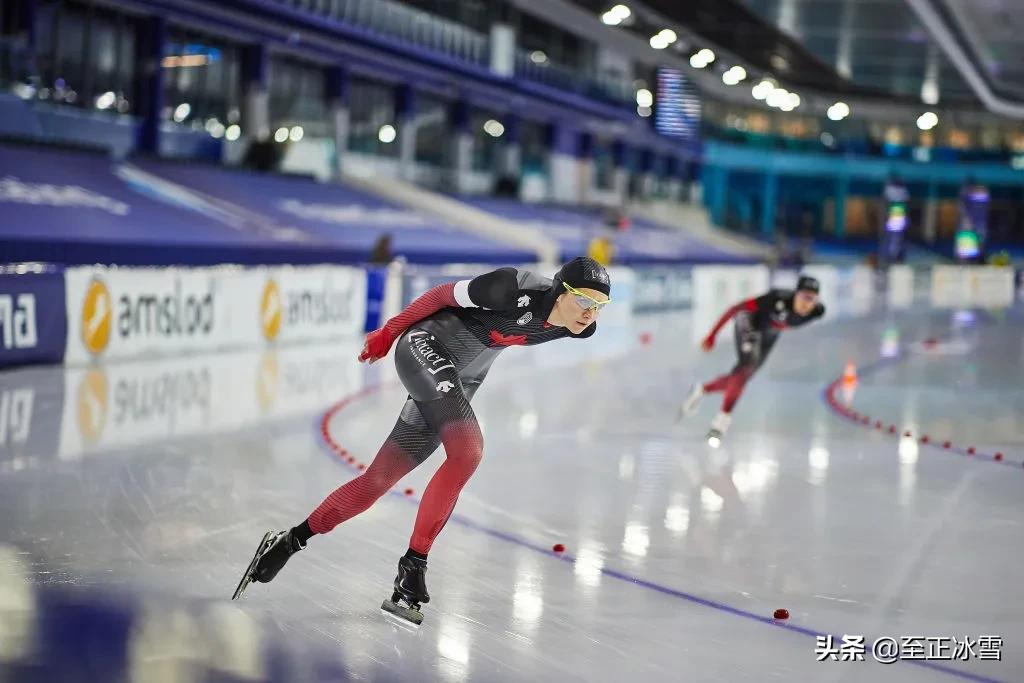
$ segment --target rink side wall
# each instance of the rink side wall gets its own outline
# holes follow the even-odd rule
[[[485,264],[454,264],[442,267],[394,265],[377,269],[332,265],[266,267],[215,266],[158,268],[82,266],[63,269],[45,264],[19,264],[0,267],[0,368],[29,364],[58,363],[81,367],[103,361],[172,356],[228,350],[260,350],[336,340],[357,340],[435,284],[472,277],[493,267]],[[627,335],[635,315],[685,309],[693,310],[692,338],[695,342],[728,305],[771,288],[793,286],[797,271],[772,270],[760,265],[710,265],[687,267],[612,267],[613,303],[602,318],[602,327]],[[1020,285],[1013,269],[987,266],[937,266],[925,270],[896,265],[878,278],[870,268],[811,265],[804,269],[819,278],[830,316],[864,315],[873,305],[880,284],[889,309],[901,310],[922,299],[938,308],[1012,306]],[[548,277],[554,274],[551,266],[527,266]]]

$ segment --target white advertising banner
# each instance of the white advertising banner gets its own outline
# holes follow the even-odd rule
[[[1007,267],[983,266],[935,266],[932,270],[931,295],[932,306],[944,308],[959,307],[983,307],[996,308],[1012,306],[1014,299],[1014,269]]]
[[[236,320],[255,305],[252,291],[258,287],[259,277],[252,271],[231,267],[186,269],[170,268],[109,268],[96,266],[71,268],[66,271],[66,295],[68,314],[68,340],[65,363],[74,364],[95,360],[182,353],[255,343],[251,335],[244,335]]]
[[[903,265],[889,266],[888,273],[887,298],[889,306],[895,310],[903,310],[909,308],[913,305],[915,295],[914,290],[914,272],[910,266]]]
[[[66,293],[68,313],[68,338],[65,362],[71,365],[93,361],[167,355],[232,348],[260,348],[270,344],[327,340],[361,335],[366,312],[366,275],[362,269],[336,266],[284,267],[248,269],[228,266],[204,268],[112,268],[98,267],[73,267],[66,272]]]
[[[366,273],[362,269],[333,266],[311,266],[307,267],[280,267],[263,269],[258,297],[258,331],[259,338],[267,342],[320,341],[362,335],[366,315]]]
[[[761,295],[769,290],[770,274],[768,267],[757,265],[752,266],[697,266],[692,270],[693,288],[693,312],[692,339],[696,342],[702,339],[722,314],[731,306],[743,300]]]

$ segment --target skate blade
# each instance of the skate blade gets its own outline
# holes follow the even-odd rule
[[[716,432],[712,432],[707,435],[706,439],[709,446],[714,449],[718,449],[722,443],[722,435]]]
[[[255,567],[262,555],[265,551],[268,540],[273,537],[273,532],[268,530],[263,537],[253,557],[234,592],[231,600],[236,600],[241,596],[252,580],[252,573]]]
[[[405,607],[386,599],[381,603],[381,610],[386,616],[404,626],[411,626],[418,629],[423,620],[423,616],[419,609],[415,609],[410,607]]]

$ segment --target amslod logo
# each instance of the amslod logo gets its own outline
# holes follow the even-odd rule
[[[97,277],[91,280],[83,298],[81,313],[81,339],[86,349],[95,356],[103,353],[109,346],[113,337],[124,342],[134,339],[160,339],[183,338],[211,335],[215,324],[215,299],[212,284],[208,284],[205,292],[184,292],[180,278],[176,279],[171,290],[149,287],[126,291],[115,298],[106,282]]]
[[[89,283],[83,300],[81,322],[81,332],[83,344],[88,351],[94,355],[99,354],[105,350],[109,344],[113,311],[111,296],[107,287],[102,280],[95,278]]]
[[[283,308],[280,290],[275,280],[268,279],[263,290],[260,307],[260,326],[264,338],[268,341],[274,341],[280,333],[282,324]]]

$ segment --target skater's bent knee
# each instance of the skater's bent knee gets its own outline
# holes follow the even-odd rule
[[[368,489],[373,491],[379,496],[391,488],[397,480],[386,472],[379,470],[375,470],[371,468],[365,471],[359,478],[364,486]]]

